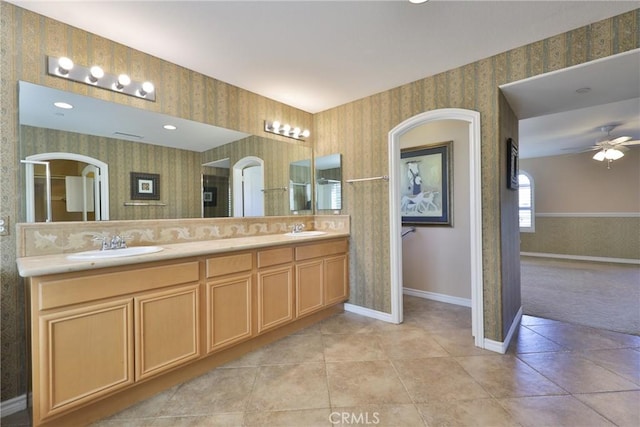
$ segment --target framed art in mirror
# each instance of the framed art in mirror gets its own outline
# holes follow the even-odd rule
[[[160,175],[158,174],[142,173],[136,172],[130,172],[131,180],[131,200],[160,200],[160,195],[159,183]]]
[[[444,225],[451,226],[451,203],[452,149],[452,141],[442,143],[401,149],[401,170],[400,174],[401,196],[401,212],[403,225]]]

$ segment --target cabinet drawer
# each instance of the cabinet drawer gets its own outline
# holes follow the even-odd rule
[[[197,261],[144,268],[134,270],[81,276],[75,276],[54,280],[33,278],[38,287],[40,305],[38,309],[43,310],[117,296],[168,286],[199,281],[199,265]]]
[[[336,240],[320,243],[299,246],[295,248],[295,257],[296,261],[304,260],[314,258],[331,255],[345,253],[348,251],[348,243],[346,239],[339,240]]]
[[[278,248],[266,250],[262,250],[258,252],[258,268],[262,268],[280,264],[289,263],[293,261],[293,248],[289,247],[282,248]]]
[[[251,252],[243,253],[217,257],[207,259],[206,264],[206,277],[209,278],[215,277],[252,270],[253,265]]]

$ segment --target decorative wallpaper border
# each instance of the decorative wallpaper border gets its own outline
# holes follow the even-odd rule
[[[350,219],[348,215],[321,215],[319,216],[283,216],[277,217],[180,219],[129,221],[84,222],[22,223],[16,224],[17,236],[17,253],[19,257],[57,254],[75,252],[100,248],[100,241],[96,239],[116,235],[127,236],[127,245],[136,246],[189,242],[284,233],[290,231],[294,224],[303,223],[307,230],[320,230],[346,232],[350,232]]]

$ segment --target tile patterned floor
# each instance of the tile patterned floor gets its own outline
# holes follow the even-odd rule
[[[349,313],[337,315],[201,376],[164,392],[97,423],[93,427],[124,426],[329,426],[365,425],[409,427],[414,426],[640,426],[640,337],[594,329],[524,315],[518,334],[506,354],[502,355],[476,348],[470,335],[471,309],[405,296],[405,323],[393,325]],[[25,412],[2,419],[2,426],[30,425]]]

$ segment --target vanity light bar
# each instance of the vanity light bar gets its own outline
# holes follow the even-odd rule
[[[138,82],[132,81],[128,75],[124,74],[117,75],[104,72],[102,68],[96,65],[89,67],[74,64],[72,60],[66,57],[57,57],[47,56],[47,62],[48,74],[54,76],[121,93],[155,102],[155,87],[150,81]]]
[[[310,131],[306,129],[302,130],[298,127],[292,127],[287,124],[282,125],[279,121],[265,121],[264,130],[268,132],[287,137],[299,140],[303,140],[310,136]]]

